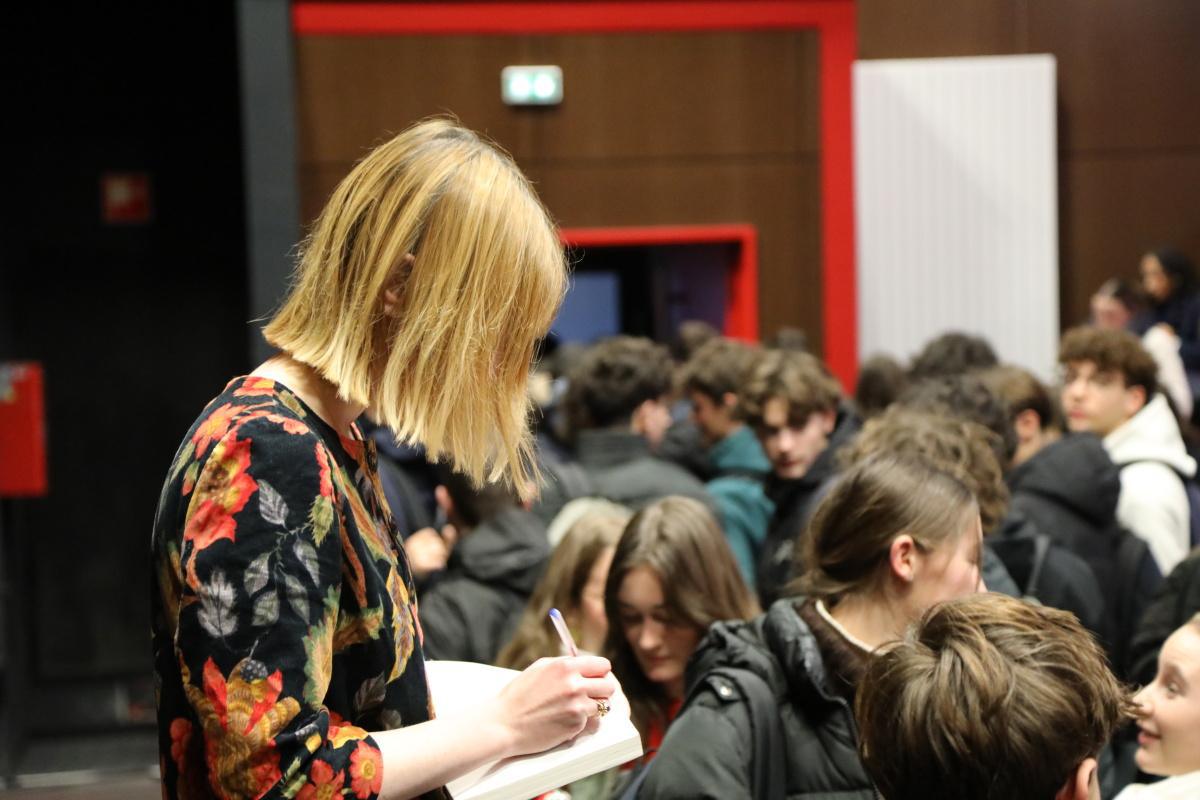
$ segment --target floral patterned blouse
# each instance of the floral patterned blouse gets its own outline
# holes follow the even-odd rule
[[[383,777],[380,751],[368,732],[419,723],[433,716],[425,678],[416,600],[409,568],[379,484],[374,447],[355,427],[354,438],[342,437],[285,387],[267,378],[236,378],[205,410],[184,439],[164,484],[153,531],[154,586],[152,600],[160,759],[164,798],[190,800],[197,798],[377,798]],[[441,789],[428,797],[447,797]]]

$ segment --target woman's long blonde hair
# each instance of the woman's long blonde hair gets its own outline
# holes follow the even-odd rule
[[[499,148],[450,120],[433,119],[418,123],[372,151],[340,182],[303,243],[291,292],[263,332],[268,342],[314,369],[337,386],[343,400],[364,404],[403,441],[422,443],[432,459],[446,457],[477,482],[507,477],[523,495],[531,493],[534,468],[528,422],[530,407],[526,389],[534,343],[552,323],[565,289],[565,257],[553,223],[519,168]],[[384,311],[384,290],[398,288],[401,305],[390,314]],[[403,274],[407,254],[414,256],[410,273]]]

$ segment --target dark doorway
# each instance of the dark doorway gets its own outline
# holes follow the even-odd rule
[[[618,246],[592,246],[574,249],[571,254],[573,271],[570,288],[553,328],[563,341],[585,343],[616,334],[643,336],[663,342],[670,342],[681,322],[692,319],[705,321],[719,330],[725,330],[729,278],[739,256],[737,243],[707,243],[701,244]]]

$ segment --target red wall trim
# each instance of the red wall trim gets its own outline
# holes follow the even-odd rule
[[[642,2],[544,2],[431,2],[427,3],[297,2],[293,5],[293,25],[297,35],[422,35],[485,34],[502,35],[794,28],[814,28],[820,36],[822,296],[825,361],[847,387],[852,386],[857,372],[857,311],[854,234],[851,69],[857,50],[855,1],[851,0],[690,0]]]
[[[293,5],[293,24],[298,35],[532,34],[710,30],[819,27],[852,3],[842,0],[747,0],[740,2],[725,0],[695,0],[626,2],[432,2],[426,3],[298,2]]]
[[[738,258],[730,272],[726,292],[726,307],[723,333],[727,336],[755,342],[759,338],[758,299],[758,232],[752,224],[725,224],[720,225],[623,227],[603,228],[568,228],[560,230],[560,238],[567,246],[578,247],[679,245],[685,244],[728,243],[738,245]]]

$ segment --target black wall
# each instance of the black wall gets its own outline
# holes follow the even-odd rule
[[[22,66],[27,111],[19,116],[23,142],[9,151],[15,171],[24,174],[26,187],[0,277],[0,358],[43,361],[46,377],[51,494],[46,499],[9,502],[8,548],[17,555],[14,592],[5,602],[28,622],[15,646],[33,686],[78,679],[143,678],[149,675],[149,535],[160,484],[180,439],[201,408],[233,376],[247,370],[247,301],[235,27],[233,3],[188,4],[186,12],[164,9],[175,4],[48,4],[23,26],[33,43]],[[148,225],[111,226],[100,220],[100,176],[104,171],[143,170],[152,178],[153,218]]]

